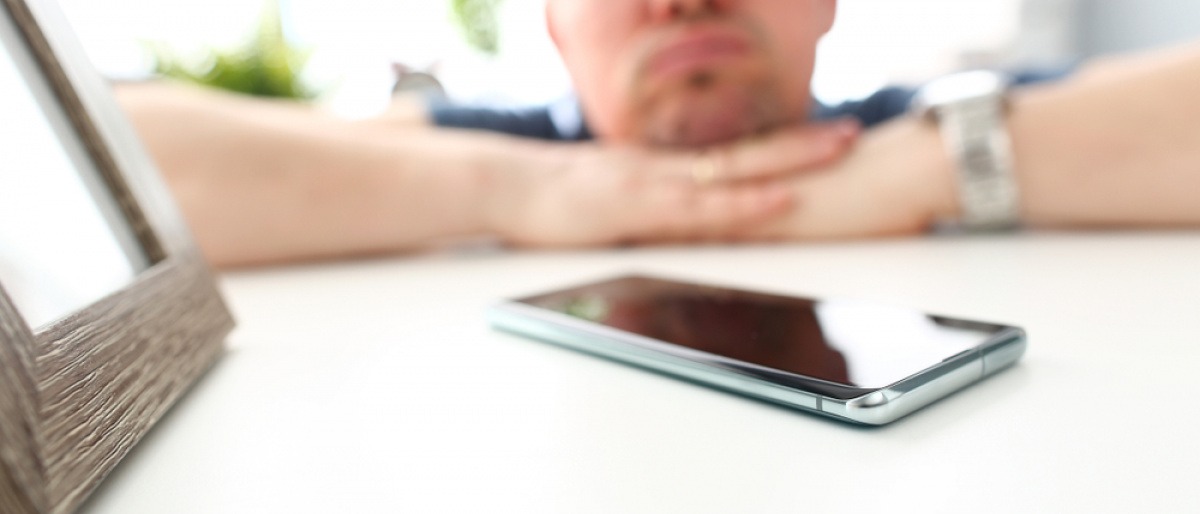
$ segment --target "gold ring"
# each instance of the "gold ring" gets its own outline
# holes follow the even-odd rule
[[[706,185],[716,180],[720,173],[718,157],[710,152],[705,152],[698,155],[694,161],[691,170],[691,174],[694,181],[699,185]]]

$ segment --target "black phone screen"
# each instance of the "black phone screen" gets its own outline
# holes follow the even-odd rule
[[[645,277],[632,276],[518,300],[524,303],[665,342],[765,367],[859,388],[882,388],[979,345],[1006,326],[940,317],[909,309],[855,300],[832,299],[818,300],[692,284]]]

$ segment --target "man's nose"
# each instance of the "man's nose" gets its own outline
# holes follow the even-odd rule
[[[650,0],[650,9],[652,18],[656,21],[665,22],[673,21],[720,13],[728,10],[734,0]]]

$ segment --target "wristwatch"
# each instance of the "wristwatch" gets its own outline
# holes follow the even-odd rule
[[[987,71],[971,71],[951,75],[934,80],[919,90],[911,105],[911,111],[939,126],[944,143],[957,167],[958,189],[962,215],[954,224],[968,231],[992,231],[1018,228],[1020,219],[1020,196],[1014,172],[1011,142],[1005,123],[1008,106],[1007,93],[1010,81],[1003,74]]]

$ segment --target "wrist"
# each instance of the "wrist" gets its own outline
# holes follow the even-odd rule
[[[928,215],[931,222],[931,227],[937,223],[961,219],[963,211],[958,186],[957,166],[952,157],[953,153],[937,127],[926,123],[915,123],[914,147],[919,164],[922,181],[929,186],[926,190],[927,196],[924,203],[929,210]]]
[[[431,220],[435,225],[452,228],[447,235],[475,237],[495,235],[498,231],[499,215],[511,209],[515,193],[519,188],[524,169],[516,160],[522,153],[516,148],[522,145],[503,136],[446,131],[442,133],[410,133],[406,139],[400,158],[424,152],[437,156],[437,160],[424,163],[426,180],[443,185],[438,188],[430,183],[413,191],[416,201],[423,203],[441,202],[440,207],[431,207],[428,212],[439,219]]]
[[[509,239],[518,231],[523,210],[532,203],[538,188],[545,187],[544,170],[559,170],[564,168],[566,153],[555,145],[526,141],[511,141],[507,139],[496,140],[490,151],[480,157],[478,163],[479,200],[478,204],[479,225],[485,233]]]
[[[923,229],[931,229],[942,222],[959,219],[962,211],[957,186],[956,165],[938,127],[915,118],[906,118],[876,129],[874,136],[890,141],[884,145],[887,149],[880,153],[900,162],[899,172],[894,178],[896,187],[906,192],[910,213]]]

